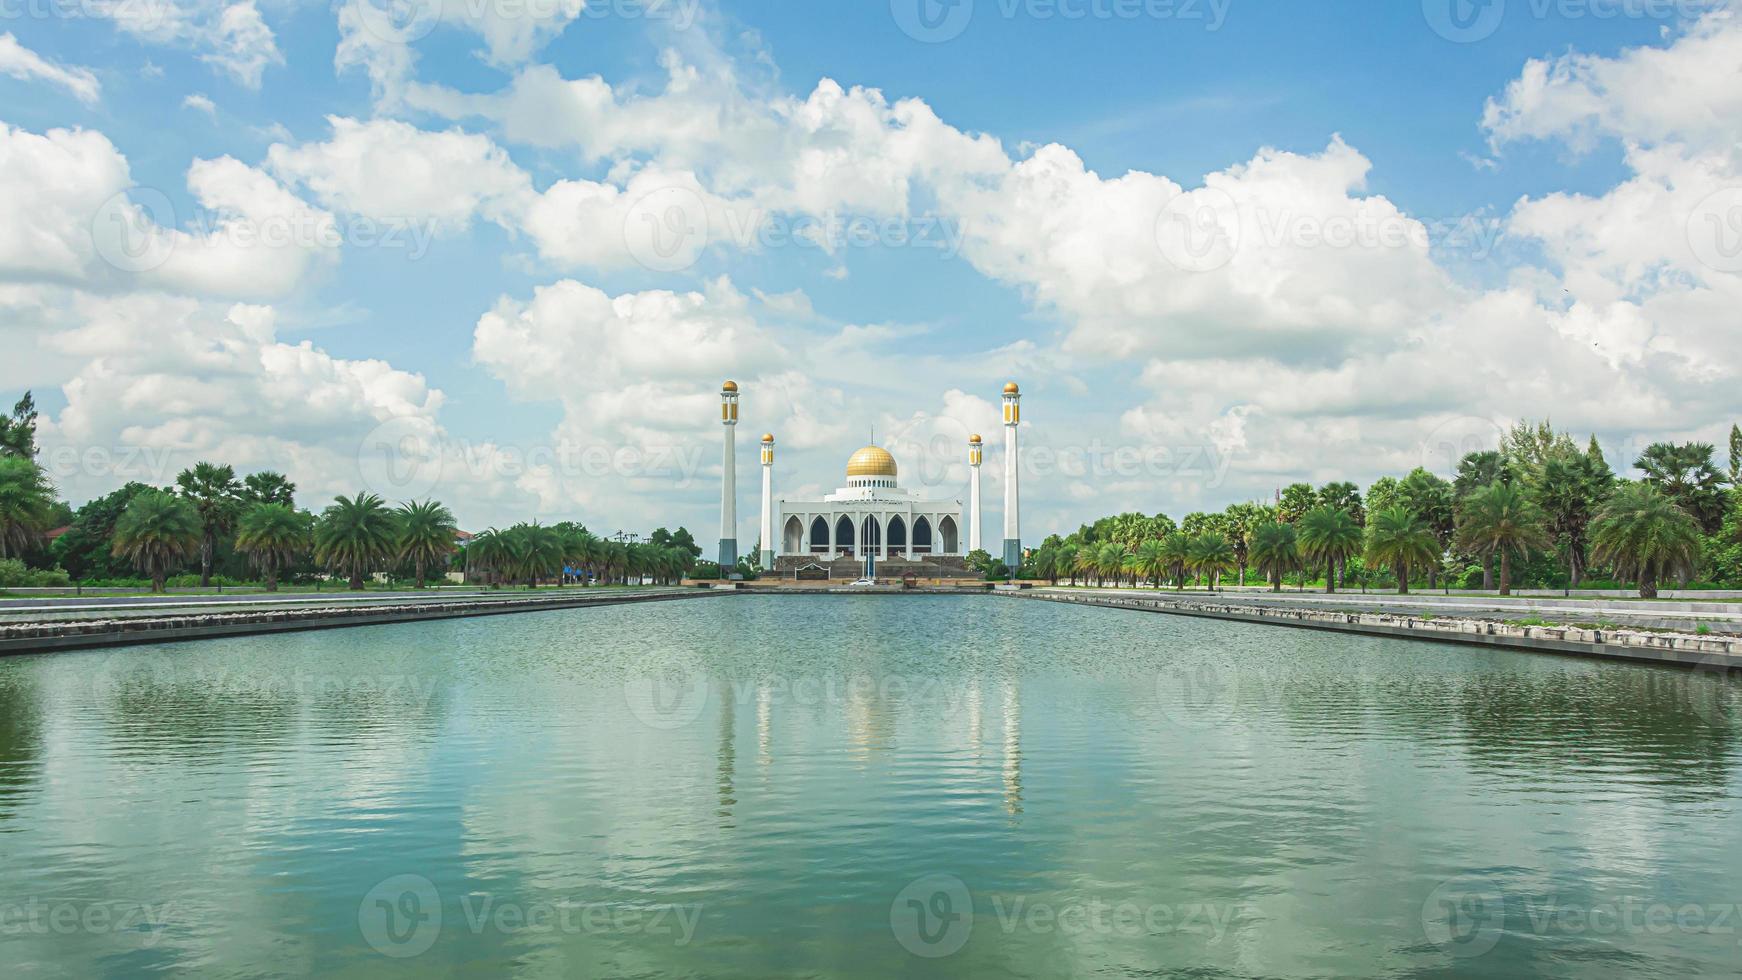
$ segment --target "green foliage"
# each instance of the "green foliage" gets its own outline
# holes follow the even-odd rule
[[[271,471],[262,471],[248,475],[243,480],[238,495],[243,504],[256,504],[271,503],[294,507],[294,495],[297,487],[282,474]]]
[[[1216,589],[1221,574],[1236,567],[1235,551],[1232,544],[1225,535],[1218,531],[1208,531],[1192,539],[1188,552],[1188,565],[1195,574],[1207,577],[1209,589]]]
[[[1620,577],[1637,580],[1642,598],[1655,598],[1659,581],[1677,578],[1691,578],[1702,547],[1697,522],[1667,494],[1651,483],[1636,483],[1618,488],[1599,512],[1592,529],[1593,556],[1612,567]]]
[[[294,563],[311,549],[313,542],[313,516],[284,503],[258,503],[250,506],[239,519],[236,540],[236,549],[249,557],[253,565],[261,572],[268,591],[277,591],[279,572]]]
[[[202,527],[197,508],[186,500],[162,491],[148,489],[134,496],[116,523],[111,552],[133,562],[151,581],[153,592],[163,592],[165,577],[193,556],[199,546]]]
[[[1697,521],[1704,534],[1718,533],[1722,525],[1726,501],[1722,476],[1713,463],[1714,447],[1703,443],[1654,443],[1644,451],[1634,465],[1646,473],[1646,481],[1654,485]]]
[[[988,574],[994,561],[991,555],[983,549],[975,549],[967,553],[964,560],[968,567],[979,573],[984,577]]]
[[[21,560],[14,558],[0,559],[0,589],[11,588],[49,588],[71,586],[71,579],[67,572],[59,568],[44,570],[28,568]]]
[[[28,455],[0,455],[0,558],[23,555],[38,540],[53,516],[54,490],[45,472]]]
[[[1336,567],[1359,552],[1362,541],[1362,530],[1345,508],[1321,505],[1306,512],[1299,521],[1298,540],[1301,552],[1308,561],[1323,564],[1326,568],[1326,593],[1334,592]]]
[[[13,407],[10,417],[0,417],[0,456],[15,457],[33,461],[38,450],[35,440],[36,424],[38,416],[32,393],[27,390]]]
[[[176,483],[181,494],[195,504],[202,527],[200,547],[201,586],[209,584],[219,534],[226,532],[232,527],[240,508],[242,485],[237,481],[233,467],[201,461],[178,475]]]
[[[425,586],[427,571],[431,566],[444,565],[455,549],[457,526],[452,513],[443,505],[431,499],[422,502],[410,501],[401,505],[397,512],[397,530],[396,553],[399,560],[412,562],[415,572],[415,586],[420,589]]]
[[[1369,563],[1389,568],[1395,577],[1399,593],[1408,593],[1411,568],[1423,568],[1439,561],[1440,547],[1429,527],[1406,507],[1394,505],[1374,512],[1370,516],[1365,535],[1365,559]]]
[[[374,571],[394,553],[397,535],[397,524],[393,514],[379,494],[359,493],[351,498],[340,496],[321,513],[314,530],[315,560],[333,572],[346,576],[350,590],[362,590],[365,576]]]
[[[1272,583],[1273,591],[1279,591],[1283,575],[1299,567],[1300,557],[1296,526],[1286,523],[1262,524],[1254,529],[1251,536],[1250,551],[1252,560],[1258,569]]]
[[[1548,546],[1550,539],[1543,514],[1519,486],[1497,482],[1468,494],[1459,505],[1458,541],[1461,546],[1481,556],[1498,555],[1500,562],[1499,590],[1502,595],[1510,595],[1512,560]]]
[[[1318,497],[1311,485],[1306,483],[1294,483],[1283,489],[1280,499],[1279,516],[1285,523],[1296,524],[1305,513],[1318,505]]]

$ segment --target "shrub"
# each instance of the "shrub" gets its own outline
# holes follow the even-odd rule
[[[59,567],[47,570],[29,569],[20,559],[0,559],[0,588],[45,588],[70,587],[71,581],[67,572]]]

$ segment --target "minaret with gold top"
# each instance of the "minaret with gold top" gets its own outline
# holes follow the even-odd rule
[[[983,441],[980,434],[974,433],[969,439],[970,491],[970,520],[968,532],[968,552],[982,549],[981,484],[980,469],[983,457]]]
[[[734,435],[738,417],[739,387],[734,381],[728,380],[723,383],[721,391],[722,402],[721,419],[724,429],[720,532],[718,559],[722,575],[729,578],[737,563],[735,488],[735,456]]]
[[[1013,381],[1004,385],[1002,398],[1003,420],[1005,432],[1004,527],[1003,560],[1013,577],[1022,561],[1019,524],[1018,449],[1018,429],[1020,422],[1020,394],[1018,385]]]
[[[774,506],[772,488],[772,475],[775,441],[772,433],[765,433],[761,440],[762,498],[760,528],[760,565],[766,571],[772,571],[774,566],[773,536],[774,532]]]

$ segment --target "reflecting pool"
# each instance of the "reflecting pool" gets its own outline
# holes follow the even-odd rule
[[[0,659],[0,957],[11,975],[123,975],[186,969],[215,975],[874,976],[1715,976],[1742,972],[1742,700],[1736,680],[1721,674],[978,596],[720,596],[695,600]]]

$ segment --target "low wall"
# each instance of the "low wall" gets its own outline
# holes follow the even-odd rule
[[[1265,624],[1442,642],[1464,643],[1709,668],[1742,668],[1742,640],[1613,629],[1524,626],[1491,621],[1298,608],[1289,609],[1263,608],[1235,603],[1122,596],[1102,596],[1031,590],[996,593],[1003,596]]]
[[[144,643],[156,643],[233,636],[566,609],[588,606],[694,598],[719,594],[704,590],[668,590],[644,592],[590,594],[578,589],[574,594],[520,599],[486,599],[400,604],[388,603],[345,607],[325,606],[219,612],[193,612],[168,616],[0,623],[0,655]]]

